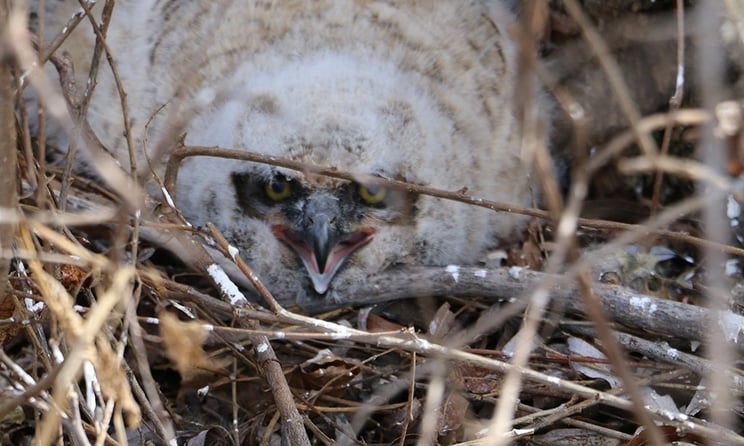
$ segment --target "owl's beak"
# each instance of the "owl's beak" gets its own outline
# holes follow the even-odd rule
[[[315,290],[319,294],[323,294],[327,291],[332,280],[351,253],[371,240],[376,232],[374,228],[367,228],[351,233],[341,233],[337,228],[332,217],[324,213],[314,215],[300,231],[296,232],[283,225],[274,225],[273,230],[276,237],[290,246],[301,259],[307,271]]]

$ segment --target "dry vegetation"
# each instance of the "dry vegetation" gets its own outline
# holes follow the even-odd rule
[[[393,186],[535,217],[521,244],[481,267],[402,268],[360,284],[349,284],[334,299],[297,302],[283,290],[256,282],[247,266],[234,257],[255,287],[241,291],[216,273],[202,244],[231,253],[216,228],[188,228],[168,203],[147,198],[115,166],[106,171],[107,184],[75,176],[45,140],[44,122],[65,133],[86,128],[83,86],[72,83],[69,63],[51,47],[34,47],[41,40],[25,33],[27,12],[0,0],[0,273],[7,277],[0,285],[0,444],[229,444],[240,445],[379,444],[631,444],[744,444],[742,412],[744,328],[740,211],[742,161],[740,59],[744,33],[744,11],[736,0],[704,2],[585,1],[587,16],[574,1],[521,1],[523,22],[542,43],[550,66],[524,58],[525,75],[538,74],[566,112],[552,138],[557,162],[544,150],[535,150],[545,189],[545,210],[523,209],[463,194],[403,184]],[[38,59],[53,61],[63,86],[64,98],[51,89],[53,81],[32,68]],[[550,164],[572,164],[570,186],[561,191]],[[36,90],[44,103],[40,113],[28,108],[20,93],[23,88]],[[79,151],[103,164],[106,158],[89,134]],[[70,26],[86,26],[102,18],[79,16]],[[90,73],[110,69],[104,52]],[[328,174],[344,177],[344,172],[318,168]],[[274,159],[285,166],[314,169]]]

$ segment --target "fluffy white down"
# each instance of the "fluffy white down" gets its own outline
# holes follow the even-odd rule
[[[135,139],[143,159],[144,125],[151,117],[149,147],[177,121],[187,144],[237,148],[297,159],[362,175],[377,174],[451,190],[466,188],[471,195],[522,205],[531,203],[531,171],[521,160],[511,97],[515,65],[512,44],[501,27],[509,18],[494,1],[426,1],[360,2],[328,0],[309,3],[296,0],[277,2],[245,1],[230,2],[134,0],[118,4],[108,37],[129,95]],[[521,218],[429,197],[418,198],[415,225],[380,226],[374,240],[355,254],[336,280],[359,280],[392,264],[406,262],[437,265],[475,262],[498,238],[510,235]],[[229,173],[242,169],[239,161],[210,158],[192,158],[181,169],[176,195],[178,206],[194,225],[212,221],[226,233],[271,289],[272,282],[293,282],[300,289],[308,284],[289,249],[274,238],[267,223],[247,216],[238,203]],[[110,75],[104,74],[91,107],[90,120],[99,137],[125,161],[121,121],[117,108],[112,106],[113,88]],[[302,178],[303,173],[285,170],[287,176]],[[163,160],[153,160],[159,169]]]

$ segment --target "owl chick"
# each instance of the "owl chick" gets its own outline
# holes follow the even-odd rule
[[[521,219],[517,216],[364,183],[370,177],[390,178],[450,190],[464,189],[475,196],[522,205],[531,203],[532,172],[520,155],[519,133],[512,109],[516,51],[504,28],[510,17],[498,1],[333,0],[231,1],[132,0],[116,4],[107,39],[128,97],[132,132],[141,166],[148,160],[157,171],[165,162],[147,156],[145,144],[171,134],[174,121],[186,144],[237,148],[350,172],[360,180],[351,182],[263,164],[208,157],[188,158],[181,167],[175,193],[177,205],[191,224],[215,223],[269,288],[323,294],[398,264],[444,265],[476,262],[485,250],[514,231]],[[104,70],[87,119],[103,143],[128,167],[123,122],[110,70]],[[93,32],[74,41],[87,40],[92,48]]]

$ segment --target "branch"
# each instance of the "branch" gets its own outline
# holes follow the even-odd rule
[[[584,313],[577,284],[566,281],[567,275],[555,276],[520,268],[500,268],[490,269],[451,266],[447,267],[414,267],[391,270],[368,278],[365,282],[339,283],[340,289],[333,290],[328,298],[299,302],[305,311],[313,314],[348,305],[363,306],[405,298],[454,294],[479,297],[492,302],[509,301],[516,298],[526,307],[531,290],[544,281],[552,282],[551,298],[554,304],[570,312]],[[732,342],[740,348],[744,348],[744,335],[739,334],[744,327],[744,317],[729,311],[722,311],[716,318],[711,318],[707,309],[697,306],[676,302],[642,294],[623,286],[595,283],[593,287],[609,317],[616,322],[628,326],[660,333],[672,337],[688,340],[703,341],[708,331],[706,321],[715,320],[726,333],[728,341]],[[273,290],[280,301],[289,302],[294,300],[294,294],[286,290]]]

